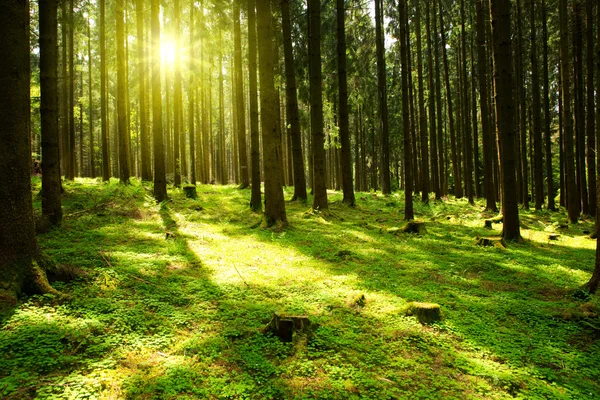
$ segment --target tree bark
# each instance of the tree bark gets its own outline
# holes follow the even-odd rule
[[[593,34],[594,0],[586,0],[586,41],[587,45],[586,52],[587,87],[586,124],[587,148],[586,147],[587,165],[587,173],[589,188],[589,207],[588,211],[589,215],[596,216],[596,167],[595,154],[596,150],[595,129],[595,123],[594,78],[594,36]]]
[[[161,70],[160,65],[161,61],[160,46],[160,22],[159,18],[160,6],[160,0],[152,0],[151,5],[151,25],[152,57],[152,102],[153,122],[154,172],[154,196],[157,202],[161,202],[167,199],[165,163],[165,152],[163,138],[162,111],[161,74]]]
[[[532,90],[532,105],[533,109],[532,116],[532,122],[534,149],[534,166],[535,188],[535,210],[541,210],[544,200],[543,163],[543,149],[541,123],[540,106],[540,88],[538,72],[537,45],[536,20],[535,15],[535,0],[529,0],[530,6],[530,21],[531,31],[530,35],[531,45],[531,68]]]
[[[270,1],[258,1],[256,5],[257,22],[259,27],[258,34],[259,74],[261,91],[260,95],[261,115],[261,124],[263,136],[263,152],[265,187],[265,209],[264,216],[266,226],[272,226],[276,224],[287,225],[287,221],[281,180],[280,153],[280,138],[277,119],[277,111],[279,107],[279,100],[274,81],[274,73],[277,60],[274,45],[274,23],[270,5]]]
[[[583,27],[581,14],[582,10],[578,0],[573,3],[573,50],[574,95],[575,136],[576,156],[576,183],[579,190],[579,196],[582,206],[581,210],[586,216],[589,212],[588,194],[586,180],[585,163],[586,165],[585,148],[585,116],[583,74],[583,46],[582,41]]]
[[[118,125],[119,159],[119,167],[120,182],[123,184],[129,184],[130,174],[129,167],[128,142],[129,130],[127,126],[126,99],[126,81],[125,72],[126,68],[125,63],[124,34],[124,0],[117,0],[116,5],[116,42],[117,54],[117,103]]]
[[[106,55],[106,49],[105,6],[105,0],[99,0],[100,8],[100,52],[101,64],[100,68],[101,82],[100,94],[101,100],[101,130],[102,152],[102,178],[105,183],[110,180],[111,173],[110,166],[110,155],[108,135],[107,129],[108,125],[107,114],[107,78]]]
[[[45,268],[50,262],[41,252],[35,237],[30,176],[31,171],[30,140],[30,75],[29,5],[26,1],[5,3],[0,16],[0,36],[5,39],[0,42],[0,53],[5,57],[0,65],[0,114],[3,118],[0,128],[0,302],[15,303],[19,294],[26,290],[33,293],[58,293],[48,284]],[[52,29],[52,22],[49,27],[44,25],[44,31]],[[53,5],[49,2],[43,6]]]
[[[257,87],[257,59],[256,36],[256,21],[255,14],[256,0],[248,0],[248,55],[249,89],[250,127],[251,155],[251,170],[252,174],[251,181],[252,185],[251,192],[250,209],[257,211],[262,210],[261,195],[260,153],[258,108]]]
[[[341,166],[343,197],[343,202],[352,206],[355,204],[355,200],[352,177],[352,167],[349,126],[348,109],[347,76],[347,70],[345,26],[345,13],[344,0],[337,0],[337,44],[338,66],[339,111],[339,130],[341,145]]]
[[[42,215],[53,225],[59,226],[62,222],[61,189],[58,118],[58,89],[57,70],[58,66],[57,57],[58,50],[57,45],[58,40],[57,33],[57,0],[41,0],[39,4],[40,44],[40,78],[41,100],[40,108],[41,118],[42,152]]]
[[[389,148],[389,128],[388,115],[387,92],[387,83],[385,59],[385,51],[383,27],[383,0],[375,0],[376,39],[377,67],[377,78],[379,106],[379,111],[378,115],[379,119],[381,159],[380,167],[381,175],[381,188],[382,194],[391,194],[391,189],[389,158],[390,151]]]
[[[436,200],[441,199],[441,193],[439,183],[439,170],[437,148],[437,134],[435,93],[433,55],[432,42],[431,37],[432,33],[431,28],[431,5],[428,1],[426,4],[426,32],[427,54],[427,76],[428,98],[430,138],[429,145],[431,148],[430,160],[431,166],[431,181]]]
[[[511,23],[511,11],[510,0],[490,0],[493,37],[493,47],[495,92],[496,127],[500,141],[502,189],[503,230],[502,237],[508,240],[520,240],[520,233],[516,187],[516,162],[514,153],[515,141],[515,134],[513,126],[514,108],[512,74]]]
[[[550,94],[548,64],[548,42],[547,19],[547,10],[545,0],[542,0],[541,6],[542,10],[542,21],[543,63],[543,72],[544,88],[543,97],[544,119],[544,133],[546,161],[547,197],[548,195],[547,209],[553,211],[555,210],[553,173],[552,166],[551,135]]]
[[[240,18],[240,2],[243,0],[233,0],[233,7],[234,35],[234,64],[236,88],[236,114],[237,128],[238,154],[240,177],[240,188],[247,188],[249,184],[248,165],[246,147],[246,126],[244,100],[243,78],[242,57],[241,35]]]
[[[420,0],[415,0],[415,29],[417,49],[416,58],[417,56],[417,80],[419,85],[418,90],[419,127],[421,158],[420,182],[421,184],[421,200],[426,203],[429,201],[429,165],[428,142],[428,137],[427,116],[424,104],[424,99],[422,51],[421,29]]]
[[[567,204],[569,222],[577,224],[581,210],[581,201],[575,179],[575,162],[571,105],[571,65],[569,51],[569,38],[568,19],[567,0],[559,0],[560,30],[560,50],[561,72],[562,94],[562,114],[565,160],[565,183],[567,194],[566,200]]]
[[[326,174],[323,123],[322,84],[321,61],[321,50],[320,46],[321,38],[320,0],[308,0],[309,27],[309,69],[310,91],[310,105],[312,140],[313,160],[313,190],[314,194],[313,203],[313,209],[323,212],[328,212],[328,207],[326,181]]]
[[[143,0],[136,0],[137,32],[137,61],[139,84],[139,100],[140,128],[139,132],[140,136],[141,152],[141,177],[142,181],[150,181],[152,178],[150,162],[150,148],[147,128],[146,95],[145,43],[144,40],[144,6]]]
[[[405,214],[404,219],[408,221],[414,219],[413,202],[412,196],[413,194],[412,182],[411,149],[410,143],[409,120],[409,110],[408,81],[408,41],[407,28],[408,22],[406,10],[406,0],[399,0],[400,36],[401,61],[402,99],[403,131],[404,159],[405,187]]]

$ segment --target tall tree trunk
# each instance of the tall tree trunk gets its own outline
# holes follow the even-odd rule
[[[532,111],[533,122],[532,126],[533,130],[534,154],[535,199],[535,210],[541,210],[544,200],[543,163],[543,149],[541,123],[540,106],[540,96],[538,71],[536,21],[535,14],[535,0],[529,0],[530,4],[531,48],[531,57],[532,101],[533,113]]]
[[[323,123],[322,84],[321,61],[321,50],[320,46],[321,38],[321,27],[320,4],[320,0],[308,0],[309,30],[309,69],[310,91],[310,106],[313,156],[313,190],[314,194],[313,203],[313,209],[323,212],[328,212],[325,157]]]
[[[435,77],[435,86],[436,110],[438,133],[437,131],[438,169],[439,180],[438,183],[438,191],[436,191],[436,200],[441,200],[441,196],[446,194],[447,182],[447,178],[445,170],[444,139],[443,128],[441,86],[440,61],[439,48],[440,47],[437,26],[437,19],[438,5],[437,1],[434,1],[432,21],[433,25],[432,30],[434,37],[433,41],[434,51]],[[408,79],[412,80],[412,74],[410,74]],[[409,83],[409,90],[412,85]],[[409,72],[411,70],[409,62]]]
[[[424,104],[424,86],[422,58],[422,52],[420,6],[420,0],[415,0],[415,28],[417,48],[417,80],[419,85],[418,90],[419,126],[421,158],[421,172],[420,177],[422,201],[426,203],[429,199],[429,165],[428,142],[427,117]],[[408,51],[408,47],[405,49]]]
[[[523,61],[524,55],[523,44],[521,9],[521,0],[516,0],[516,13],[517,19],[516,23],[517,33],[517,43],[515,63],[516,79],[515,86],[518,110],[517,120],[516,121],[518,128],[518,136],[521,144],[517,144],[517,152],[520,156],[520,169],[521,185],[522,203],[524,208],[529,208],[529,188],[528,175],[526,118],[527,100],[525,94],[525,80],[523,70]]]
[[[294,193],[292,200],[307,201],[306,181],[303,158],[301,131],[300,126],[295,73],[295,69],[291,34],[290,11],[290,0],[282,0],[281,4],[282,16],[282,23],[284,54],[285,61],[287,112],[288,122],[290,126],[290,132],[292,145],[294,186]]]
[[[29,5],[27,1],[15,1],[4,4],[0,16],[0,37],[5,38],[0,43],[0,52],[5,58],[0,65],[0,115],[4,116],[0,129],[0,302],[14,304],[19,294],[26,288],[35,293],[56,292],[47,282],[45,268],[48,261],[40,251],[35,237],[30,177],[31,169],[31,158],[29,126],[30,122],[30,74]]]
[[[236,107],[237,127],[238,145],[240,180],[240,187],[245,188],[249,187],[248,165],[246,147],[246,123],[245,118],[244,95],[243,77],[242,56],[240,17],[240,2],[243,0],[233,0],[234,39],[234,58],[235,70],[236,92]]]
[[[442,55],[444,67],[444,71],[445,87],[447,107],[448,108],[447,113],[449,124],[451,151],[451,155],[453,167],[453,176],[455,188],[455,194],[456,198],[461,198],[463,195],[463,191],[460,171],[458,149],[455,128],[452,94],[450,85],[449,68],[446,45],[446,36],[444,24],[443,13],[442,0],[440,0],[440,27],[442,42]]]
[[[341,166],[343,197],[343,202],[352,206],[355,204],[355,199],[352,178],[352,166],[350,142],[349,122],[348,113],[348,104],[346,60],[345,14],[344,0],[337,0],[337,44],[338,66],[339,111],[339,123],[341,147]]]
[[[119,159],[119,170],[120,182],[124,184],[128,184],[130,179],[128,147],[128,142],[129,130],[127,125],[126,100],[127,96],[126,79],[125,75],[126,71],[124,40],[124,0],[117,0],[116,5],[116,32],[117,64],[117,103],[118,125]]]
[[[151,5],[151,20],[152,62],[152,102],[153,124],[154,170],[154,197],[159,203],[167,199],[165,163],[165,151],[163,139],[162,110],[161,76],[160,29],[160,22],[159,18],[160,8],[160,0],[152,0]]]
[[[381,157],[380,169],[381,173],[381,188],[382,194],[391,194],[389,158],[390,151],[389,148],[389,127],[388,116],[387,93],[387,81],[385,59],[385,51],[383,27],[383,0],[375,0],[376,38],[377,68],[377,78],[379,105],[379,121]]]
[[[94,179],[97,176],[96,171],[94,136],[93,90],[92,68],[91,33],[91,18],[90,20],[91,7],[88,11],[87,37],[88,51],[88,98],[89,96],[88,105],[89,135],[89,176]]]
[[[406,10],[406,0],[401,0],[398,2],[399,8],[400,31],[401,67],[402,93],[403,136],[404,153],[405,195],[405,214],[404,219],[408,221],[414,219],[413,203],[412,198],[413,193],[412,183],[410,134],[409,129],[409,107],[408,84],[408,56],[407,45],[408,47],[407,28],[408,22]]]
[[[582,206],[582,212],[587,215],[589,211],[588,194],[586,180],[585,165],[586,161],[585,152],[585,113],[584,98],[583,75],[583,54],[582,33],[583,29],[581,13],[582,12],[581,5],[578,0],[573,3],[573,55],[574,63],[573,67],[574,79],[574,110],[575,122],[574,126],[575,130],[576,162],[576,181]]]
[[[60,225],[62,221],[60,161],[59,146],[58,113],[58,87],[57,70],[58,66],[57,57],[58,47],[57,26],[57,0],[41,0],[39,4],[40,54],[40,78],[41,100],[40,106],[41,118],[42,152],[42,214],[52,225]]]
[[[260,165],[258,105],[257,92],[257,59],[256,36],[256,23],[255,14],[256,0],[248,0],[248,59],[249,81],[250,130],[251,152],[251,168],[252,174],[251,181],[252,185],[251,192],[250,208],[256,211],[262,210],[261,197],[261,182]]]
[[[561,71],[562,95],[563,132],[564,138],[565,164],[565,182],[567,194],[568,219],[572,223],[577,223],[581,209],[581,201],[575,180],[575,162],[572,119],[571,104],[571,65],[569,53],[569,40],[568,17],[567,0],[559,0],[560,32],[560,49]]]
[[[280,137],[278,136],[277,113],[279,106],[279,99],[274,83],[274,72],[277,60],[274,45],[274,23],[270,5],[270,1],[258,1],[256,5],[257,24],[261,27],[258,32],[259,75],[261,91],[260,97],[261,113],[261,122],[263,137],[263,151],[265,186],[265,225],[270,226],[277,224],[287,225],[287,221],[281,180],[280,165]]]
[[[480,110],[482,130],[483,153],[484,159],[484,188],[486,200],[486,210],[493,211],[497,211],[495,192],[493,178],[493,159],[492,144],[493,136],[490,124],[488,108],[489,110],[487,86],[488,75],[487,70],[486,38],[485,29],[486,20],[482,0],[476,0],[476,10],[477,16],[476,20],[477,30],[478,69]]]
[[[175,49],[174,72],[174,97],[173,99],[174,107],[173,122],[174,120],[173,139],[173,157],[174,179],[174,186],[177,187],[181,186],[182,164],[182,160],[180,147],[181,129],[182,97],[181,67],[180,50],[180,32],[181,28],[180,19],[180,0],[174,0],[174,14],[175,36],[175,41],[174,45]]]
[[[69,66],[69,71],[68,106],[69,132],[67,154],[68,160],[67,175],[67,179],[74,180],[76,169],[75,129],[74,110],[75,102],[74,97],[75,81],[74,58],[74,24],[73,13],[74,4],[73,0],[69,0],[69,17],[68,21],[69,51],[68,60]]]
[[[543,97],[544,119],[544,133],[546,160],[545,159],[546,167],[547,191],[548,198],[547,210],[555,211],[553,171],[552,166],[551,133],[550,96],[548,64],[548,42],[547,19],[547,10],[545,0],[542,0],[541,6],[542,10],[542,19],[543,53],[543,72],[544,88]]]
[[[188,124],[189,144],[190,160],[189,165],[190,173],[189,175],[191,184],[196,185],[197,178],[196,175],[196,140],[195,117],[195,74],[194,41],[195,29],[194,25],[195,1],[191,0],[190,5],[190,24],[189,28],[190,36],[190,41],[189,74],[188,99],[189,104],[188,117]]]
[[[430,138],[431,153],[430,157],[431,165],[431,178],[433,189],[435,193],[436,200],[441,199],[441,194],[439,182],[439,170],[437,148],[437,131],[436,116],[435,91],[434,76],[433,53],[431,35],[431,4],[427,1],[426,12],[426,26],[427,58],[427,71],[429,116]]]
[[[520,233],[518,207],[516,188],[516,163],[514,151],[515,145],[515,133],[513,127],[514,109],[512,73],[511,24],[511,11],[510,0],[490,0],[492,22],[495,92],[496,126],[500,142],[502,185],[503,237],[508,240],[520,240]]]
[[[106,49],[105,6],[105,0],[99,0],[100,6],[100,49],[101,65],[100,69],[101,79],[101,130],[102,152],[102,173],[103,181],[108,182],[110,179],[111,174],[110,165],[110,153],[108,135],[107,104],[107,77],[106,54]]]
[[[147,128],[146,85],[146,80],[144,28],[144,5],[143,0],[136,0],[137,32],[137,38],[138,42],[137,49],[137,56],[139,84],[139,102],[140,128],[139,130],[141,146],[141,177],[142,181],[150,181],[152,178],[150,162],[150,146]]]
[[[467,73],[466,42],[465,17],[465,11],[464,0],[461,0],[461,37],[462,43],[461,47],[462,55],[461,71],[463,75],[463,87],[462,91],[463,95],[462,99],[462,122],[464,133],[465,165],[465,183],[466,193],[469,203],[473,204],[473,169],[472,146],[471,130],[470,111],[470,106]]]
[[[586,51],[587,73],[587,103],[586,107],[587,113],[586,131],[587,141],[586,155],[588,168],[587,173],[589,188],[589,215],[596,216],[596,165],[595,154],[596,150],[595,129],[595,123],[594,76],[594,37],[593,33],[594,15],[594,5],[598,1],[590,0],[586,0],[586,39],[587,47]]]

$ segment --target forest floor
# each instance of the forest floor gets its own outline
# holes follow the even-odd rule
[[[471,207],[464,199],[416,205],[416,214],[428,231],[420,235],[398,233],[395,228],[403,227],[403,194],[357,193],[357,207],[342,205],[340,192],[329,192],[331,215],[308,212],[310,205],[294,202],[286,203],[290,227],[281,231],[260,228],[260,215],[248,210],[250,191],[228,186],[198,186],[198,199],[187,199],[180,189],[169,189],[170,200],[158,206],[143,185],[102,184],[92,179],[65,183],[63,227],[38,236],[41,248],[58,263],[82,269],[82,277],[68,283],[54,282],[54,286],[72,297],[62,302],[49,295],[31,297],[0,314],[0,396],[4,399],[48,398],[91,399],[186,399],[208,398],[255,399],[398,399],[487,399],[518,398],[585,399],[600,398],[600,297],[586,298],[577,289],[588,280],[594,264],[595,241],[586,237],[593,228],[592,219],[561,229],[565,213],[521,211],[523,243],[509,243],[508,248],[476,246],[477,238],[498,235],[501,224],[484,230],[483,202]],[[262,331],[275,312],[308,316],[317,328],[306,334],[297,333],[290,344]],[[412,301],[439,303],[443,320],[426,326],[404,312]],[[35,206],[39,209],[39,181],[34,181]],[[550,233],[559,233],[558,240],[549,240]]]

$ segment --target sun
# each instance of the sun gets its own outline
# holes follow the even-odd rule
[[[175,47],[175,43],[172,41],[166,40],[168,41],[163,41],[161,44],[161,59],[163,64],[172,64],[174,63],[176,50]]]

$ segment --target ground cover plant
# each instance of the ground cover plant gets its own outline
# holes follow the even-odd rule
[[[452,199],[416,205],[416,214],[427,230],[419,235],[403,233],[403,192],[388,196],[359,192],[355,209],[341,203],[341,193],[329,192],[331,213],[325,217],[299,201],[286,203],[289,225],[286,230],[261,228],[259,215],[248,210],[249,191],[230,186],[199,185],[196,199],[187,199],[181,189],[169,189],[170,200],[156,205],[149,189],[135,181],[129,186],[79,179],[65,183],[63,227],[38,235],[41,248],[58,263],[79,270],[79,278],[67,283],[55,282],[53,286],[71,296],[64,301],[50,295],[27,297],[20,304],[2,311],[0,322],[0,397],[7,399],[46,398],[131,399],[210,398],[253,399],[311,398],[328,399],[538,398],[571,399],[599,398],[600,301],[576,289],[587,281],[593,268],[595,241],[588,239],[594,221],[565,226],[565,213],[521,211],[523,242],[500,246],[477,246],[478,238],[498,235],[501,224],[485,230],[483,204]],[[313,324],[312,332],[295,335],[291,344],[263,331],[275,312],[308,316]],[[439,303],[444,319],[425,326],[406,312],[412,302]],[[34,200],[39,208],[39,182],[34,181]]]

